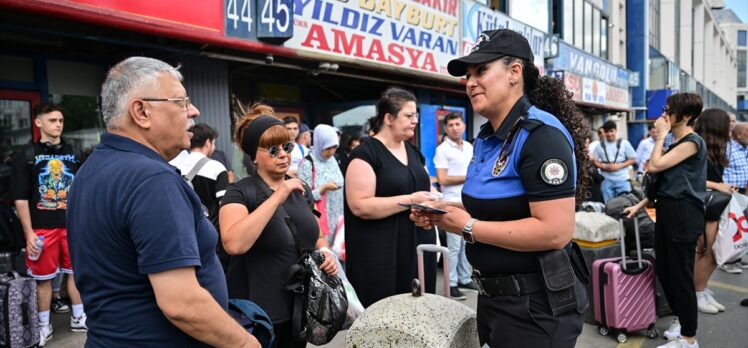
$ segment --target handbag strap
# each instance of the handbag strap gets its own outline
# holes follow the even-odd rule
[[[315,189],[316,171],[314,162],[312,158],[311,153],[308,154],[308,155],[303,158],[309,162],[312,168],[310,188]]]
[[[313,251],[313,248],[305,248],[298,231],[295,225],[289,215],[284,208],[282,203],[278,207],[277,212],[279,212],[283,218],[286,224],[291,232],[293,238],[299,255]],[[258,186],[263,193],[269,198],[272,194],[272,193],[268,185],[262,179],[258,177]]]
[[[210,161],[210,158],[206,157],[204,157],[199,160],[198,161],[192,169],[185,175],[185,179],[189,182],[191,183],[197,174],[202,168],[206,163]]]

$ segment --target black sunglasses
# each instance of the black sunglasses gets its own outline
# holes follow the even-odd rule
[[[258,147],[258,150],[262,150],[268,153],[271,158],[277,158],[279,154],[280,149],[281,149],[288,154],[292,152],[295,147],[295,143],[291,142],[288,142],[282,145],[274,145],[268,148],[267,149]]]

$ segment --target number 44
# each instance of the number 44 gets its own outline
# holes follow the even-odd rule
[[[233,27],[235,31],[238,26],[238,22],[242,22],[247,24],[247,32],[252,32],[252,26],[253,20],[251,14],[250,0],[228,0],[227,9],[227,18],[233,21]],[[237,12],[237,2],[241,1],[241,8],[240,12]]]
[[[275,16],[276,14],[281,18],[285,18],[285,20],[279,21],[277,28],[279,32],[287,32],[289,25],[290,11],[288,5],[282,2],[284,0],[276,0],[276,11],[273,10],[273,0],[265,0],[262,11],[261,16],[261,23],[268,25],[268,30],[273,32],[273,26],[276,22]]]

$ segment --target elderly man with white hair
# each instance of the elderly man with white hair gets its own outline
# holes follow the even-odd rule
[[[207,218],[197,195],[173,167],[166,163],[189,146],[192,134],[188,132],[199,112],[191,102],[181,81],[182,77],[177,68],[158,60],[144,57],[131,57],[117,64],[109,71],[101,92],[103,117],[107,130],[101,137],[101,141],[79,171],[69,197],[68,222],[71,256],[77,266],[75,278],[90,319],[86,347],[186,347],[209,346],[232,347],[259,347],[258,341],[227,314],[228,298],[225,277],[215,252],[218,234]]]

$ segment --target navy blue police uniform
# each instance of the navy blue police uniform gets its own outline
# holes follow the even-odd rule
[[[530,202],[575,197],[576,169],[572,139],[568,131],[556,117],[531,105],[528,97],[522,96],[510,111],[498,130],[494,131],[489,121],[483,125],[475,142],[474,151],[462,193],[463,205],[473,218],[485,221],[512,221],[531,217]],[[474,278],[481,289],[478,301],[478,320],[480,341],[494,347],[573,347],[582,327],[581,310],[573,310],[557,315],[551,310],[539,264],[539,258],[544,252],[522,252],[476,242],[466,246],[467,257],[475,271]],[[570,245],[565,248],[571,252]],[[524,233],[520,230],[513,233]]]

